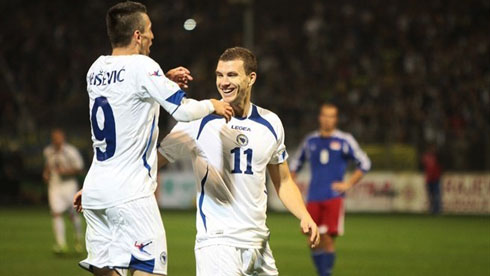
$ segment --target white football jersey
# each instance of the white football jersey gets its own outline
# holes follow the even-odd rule
[[[43,152],[46,161],[46,165],[50,171],[50,177],[49,182],[50,188],[54,188],[61,185],[65,184],[69,182],[76,182],[76,177],[72,176],[68,177],[62,177],[57,173],[57,169],[73,169],[82,170],[84,165],[83,160],[79,152],[75,147],[68,143],[64,143],[59,151],[56,150],[53,145],[50,145],[45,148]]]
[[[288,159],[284,142],[284,132],[282,124],[277,115],[265,109],[251,105],[248,116],[242,119],[234,117],[227,124],[224,118],[211,114],[202,119],[187,123],[178,123],[168,135],[160,143],[159,150],[165,158],[171,162],[184,156],[192,157],[194,171],[197,187],[197,195],[196,202],[197,206],[196,225],[197,229],[196,248],[200,248],[211,244],[223,244],[245,248],[262,248],[269,237],[269,231],[266,225],[267,194],[266,185],[266,172],[268,164],[279,164]]]
[[[177,109],[185,94],[177,84],[167,79],[159,65],[149,57],[142,55],[129,55],[125,56],[101,56],[93,64],[87,73],[87,89],[89,97],[89,110],[91,125],[94,156],[83,186],[82,207],[89,209],[99,209],[108,208],[128,201],[150,195],[154,192],[156,185],[156,167],[157,163],[156,140],[158,136],[158,122],[160,105],[171,114]]]

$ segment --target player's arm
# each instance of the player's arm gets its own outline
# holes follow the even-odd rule
[[[82,212],[82,203],[81,205],[82,195],[83,189],[81,189],[74,195],[73,202],[73,207],[78,213]]]
[[[286,161],[278,164],[269,164],[267,167],[272,181],[280,199],[288,210],[299,219],[301,228],[304,234],[310,234],[310,242],[312,247],[316,246],[319,242],[319,234],[317,226],[306,209],[302,196],[297,186],[291,176],[289,168]]]
[[[159,65],[149,58],[143,58],[137,76],[139,85],[142,89],[141,98],[152,98],[158,102],[161,106],[179,122],[188,122],[202,118],[212,113],[225,117],[228,122],[233,115],[233,109],[228,103],[214,99],[197,101],[186,97],[186,93],[180,88],[187,86],[188,81],[192,79],[188,70],[182,67],[180,67],[170,70],[167,74],[170,79],[160,73],[162,71]],[[177,83],[173,81],[177,79]]]
[[[338,192],[344,192],[348,190],[360,181],[364,175],[364,172],[360,169],[356,169],[352,175],[346,180],[341,182],[335,182],[332,184],[332,188]]]
[[[160,152],[159,150],[158,153],[158,169],[160,169],[168,164],[169,162]]]
[[[58,174],[60,174],[62,176],[70,177],[79,175],[82,171],[81,169],[77,168],[70,168],[64,169],[60,168],[57,170]]]
[[[219,101],[215,99],[203,100],[199,101],[189,98],[184,97],[181,101],[179,105],[176,109],[171,115],[178,121],[183,122],[187,122],[199,119],[204,117],[212,113],[222,116],[226,119],[227,123],[233,115],[233,110],[231,106],[227,103],[223,101]]]
[[[348,150],[346,154],[347,158],[356,161],[357,168],[351,176],[347,180],[340,182],[336,182],[332,183],[332,188],[339,192],[345,192],[348,190],[360,181],[364,175],[366,173],[370,170],[371,166],[371,162],[369,158],[366,153],[362,150],[357,142],[350,134],[347,138],[346,142],[348,146],[347,148]]]

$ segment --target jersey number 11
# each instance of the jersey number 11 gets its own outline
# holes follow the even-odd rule
[[[240,169],[241,147],[237,147],[231,150],[231,154],[234,155],[234,167],[231,173],[236,174],[240,174],[242,173],[246,174],[253,175],[252,166],[252,162],[253,150],[249,148],[244,151],[244,153],[246,156],[247,164],[245,172],[244,172]]]

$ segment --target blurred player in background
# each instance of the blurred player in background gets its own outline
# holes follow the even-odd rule
[[[429,144],[426,151],[423,155],[421,160],[423,165],[425,174],[426,182],[426,186],[428,194],[430,211],[433,214],[439,214],[441,209],[441,200],[440,183],[441,171],[442,171],[437,152],[437,148],[435,144]]]
[[[53,229],[56,243],[53,249],[55,253],[66,253],[68,249],[65,234],[65,227],[63,213],[69,211],[70,218],[74,225],[75,233],[75,251],[82,252],[83,248],[81,243],[82,239],[81,222],[79,215],[71,208],[72,199],[78,190],[77,176],[83,171],[83,160],[78,150],[73,146],[65,142],[65,135],[62,129],[54,129],[51,133],[51,144],[44,149],[45,166],[43,173],[43,178],[48,185],[48,197],[53,223]]]
[[[245,48],[236,47],[228,49],[220,56],[216,71],[216,84],[223,101],[230,103],[236,116],[229,122],[215,115],[209,115],[200,120],[187,123],[178,123],[171,132],[160,142],[159,151],[162,155],[160,164],[165,164],[186,156],[192,157],[195,178],[198,185],[196,222],[197,232],[195,248],[196,264],[196,275],[201,276],[260,275],[279,275],[268,242],[270,234],[266,224],[266,213],[268,193],[266,189],[266,171],[268,171],[278,194],[287,209],[300,220],[300,227],[304,233],[308,234],[312,245],[317,244],[319,239],[317,227],[306,209],[299,191],[290,174],[286,160],[288,156],[284,142],[284,131],[280,119],[272,112],[252,104],[250,100],[252,87],[256,79],[257,62],[254,54]]]
[[[84,182],[83,191],[74,198],[74,205],[79,211],[81,206],[87,223],[86,240],[88,257],[79,264],[96,275],[125,275],[129,269],[133,275],[167,274],[167,253],[165,232],[154,194],[157,172],[157,161],[156,142],[158,135],[158,119],[161,106],[178,121],[188,121],[201,118],[214,112],[225,117],[229,121],[233,111],[229,104],[215,100],[198,101],[186,98],[178,84],[165,77],[161,68],[154,60],[148,57],[154,36],[151,29],[151,23],[144,4],[128,1],[117,4],[109,9],[106,16],[107,30],[112,47],[112,55],[99,57],[93,64],[87,74],[87,86],[94,153],[92,164]],[[183,88],[190,77],[188,71],[176,69],[167,73],[168,77],[178,82]]]
[[[344,213],[343,198],[346,191],[359,181],[371,166],[368,156],[363,152],[354,138],[350,134],[337,130],[337,122],[338,110],[336,106],[331,104],[325,104],[320,107],[319,118],[319,130],[306,137],[291,167],[294,178],[306,162],[310,162],[311,176],[307,199],[307,208],[314,220],[318,224],[320,235],[320,244],[312,249],[311,254],[319,276],[331,275],[335,258],[335,250],[334,241],[337,236],[343,234],[344,222]],[[344,176],[349,160],[355,160],[357,168],[349,179],[344,180]]]

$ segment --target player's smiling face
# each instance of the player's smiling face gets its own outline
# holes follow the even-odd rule
[[[152,39],[153,41],[154,37],[151,27],[152,25],[149,17],[147,14],[143,13],[142,15],[144,23],[144,31],[141,35],[141,41],[139,49],[139,54],[146,55],[148,56],[150,52],[150,48],[152,44]]]
[[[224,101],[233,104],[241,106],[245,105],[246,101],[250,99],[250,91],[256,77],[256,73],[252,72],[247,75],[244,68],[244,62],[240,59],[233,60],[225,61],[219,60],[216,71],[216,82],[217,88]]]

